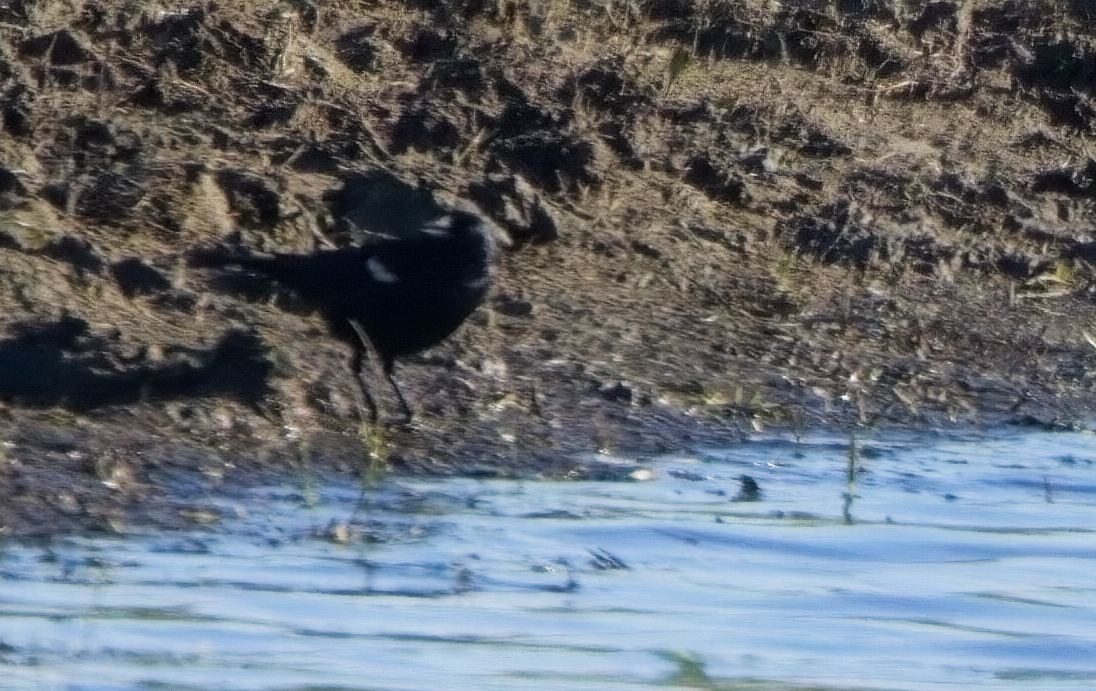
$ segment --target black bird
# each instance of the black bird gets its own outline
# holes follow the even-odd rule
[[[354,347],[352,366],[372,421],[377,421],[377,405],[365,381],[366,358],[375,358],[398,400],[402,422],[410,421],[413,414],[393,376],[395,358],[433,347],[454,332],[484,300],[490,287],[495,242],[479,216],[456,209],[425,224],[416,235],[382,240],[359,246],[319,251],[309,254],[261,254],[221,248],[192,251],[190,257],[192,266],[235,266],[261,274],[290,289],[325,317],[332,334]]]

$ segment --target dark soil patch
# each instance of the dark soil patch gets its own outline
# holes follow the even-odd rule
[[[594,449],[679,452],[767,427],[989,424],[1013,419],[1052,426],[1087,425],[1096,399],[1096,170],[1086,141],[1096,126],[1096,36],[1090,4],[1079,0],[770,2],[738,0],[558,4],[435,0],[356,2],[187,3],[165,11],[142,10],[127,0],[86,1],[78,13],[61,0],[0,3],[0,310],[0,415],[8,421],[0,461],[0,529],[18,535],[42,530],[115,529],[129,520],[181,526],[178,510],[225,482],[243,482],[262,469],[300,468],[304,458],[353,472],[366,456],[345,349],[287,293],[245,275],[220,277],[185,262],[196,247],[299,252],[409,234],[453,204],[477,208],[506,239],[491,298],[450,341],[400,365],[398,376],[420,415],[416,426],[367,438],[374,454],[402,472],[591,476],[579,454]]]

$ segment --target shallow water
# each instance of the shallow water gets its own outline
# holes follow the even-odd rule
[[[862,440],[856,482],[849,501],[847,438],[763,439],[705,453],[644,460],[655,479],[642,482],[562,482],[389,479],[363,494],[361,488],[284,486],[257,490],[226,508],[234,517],[215,532],[63,541],[48,547],[0,544],[0,688],[276,688],[471,689],[786,688],[791,687],[1096,689],[1096,436],[1034,433],[962,438],[911,437]],[[758,502],[735,501],[743,473],[755,478],[763,491]],[[332,523],[352,528],[346,545],[327,539]]]

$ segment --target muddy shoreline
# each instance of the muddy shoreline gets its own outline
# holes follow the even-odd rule
[[[559,6],[450,0],[343,2],[162,3],[153,9],[121,0],[0,5],[0,416],[0,532],[19,535],[194,525],[209,520],[201,498],[277,473],[330,469],[352,475],[381,464],[392,472],[540,476],[613,476],[590,453],[652,454],[732,442],[755,429],[964,429],[1017,423],[1056,428],[1091,427],[1096,393],[1096,160],[1087,139],[1096,126],[1096,19],[1082,2],[752,2],[576,2]],[[512,237],[489,302],[446,344],[401,364],[398,374],[419,412],[415,427],[361,432],[344,348],[288,293],[219,291],[214,273],[186,266],[187,251],[217,243],[296,251],[354,243],[458,197]]]

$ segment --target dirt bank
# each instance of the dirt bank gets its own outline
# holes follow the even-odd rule
[[[403,0],[229,3],[9,0],[0,7],[0,384],[5,423],[0,471],[0,529],[13,534],[205,520],[200,498],[269,469],[361,466],[366,446],[407,472],[546,473],[612,472],[577,460],[575,452],[622,449],[654,452],[732,438],[753,427],[835,425],[1087,424],[1093,406],[1096,353],[1096,163],[1089,139],[1096,127],[1096,17],[1084,0],[566,1]],[[475,203],[517,242],[501,261],[495,295],[450,343],[404,363],[398,374],[419,412],[417,427],[360,437],[346,351],[288,296],[213,291],[210,273],[186,267],[187,250],[219,242],[286,251],[349,243],[455,196]]]

